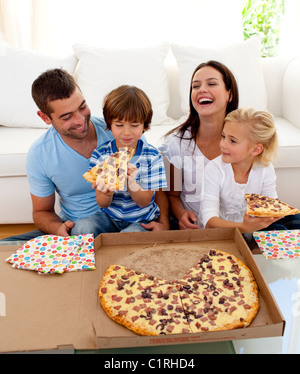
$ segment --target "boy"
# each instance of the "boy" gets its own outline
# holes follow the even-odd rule
[[[135,150],[134,155],[130,161],[127,174],[127,188],[123,191],[113,191],[103,183],[95,183],[97,203],[100,207],[100,211],[97,215],[97,220],[101,228],[101,232],[145,231],[143,224],[157,220],[159,215],[159,209],[154,200],[155,196],[155,190],[167,187],[164,167],[161,155],[156,148],[144,142],[141,137],[149,128],[153,113],[150,101],[146,94],[140,89],[133,86],[123,85],[109,93],[104,100],[103,115],[107,126],[107,130],[111,130],[114,139],[103,144],[93,152],[90,162],[90,167],[94,166],[99,162],[108,157],[122,147],[128,147]]]

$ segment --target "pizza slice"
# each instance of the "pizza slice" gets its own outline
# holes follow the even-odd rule
[[[186,314],[182,306],[180,295],[177,285],[170,282],[165,281],[165,283],[152,286],[152,287],[147,290],[147,294],[142,294],[143,299],[146,303],[146,307],[140,311],[140,317],[135,326],[140,326],[142,330],[146,329],[153,332],[153,335],[166,334],[187,334],[192,332],[189,325]],[[147,299],[143,297],[147,295]]]
[[[136,150],[127,147],[123,147],[101,162],[82,175],[88,182],[93,183],[97,180],[102,181],[109,186],[111,190],[124,190],[126,182],[127,168],[128,163]]]
[[[191,332],[182,307],[177,287],[168,281],[131,270],[119,265],[111,265],[106,271],[99,287],[99,294],[101,305],[111,319],[140,335],[154,335],[176,333],[187,333]]]
[[[245,264],[234,256],[230,254],[216,250],[211,250],[209,254],[205,254],[196,265],[189,269],[188,273],[183,279],[179,281],[182,305],[191,329],[193,332],[214,331],[239,328],[248,326],[256,315],[259,309],[258,294],[257,286],[251,271]]]
[[[252,216],[265,217],[281,217],[295,214],[300,213],[300,210],[294,208],[278,199],[268,197],[257,194],[247,194],[245,195],[247,206],[247,214]]]

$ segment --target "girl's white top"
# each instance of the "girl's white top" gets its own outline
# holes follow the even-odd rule
[[[270,163],[267,167],[255,163],[251,170],[246,184],[240,184],[235,181],[233,169],[231,163],[224,163],[221,155],[208,163],[205,169],[204,188],[204,194],[201,206],[201,210],[198,219],[204,228],[210,218],[215,216],[229,221],[238,222],[242,222],[246,209],[246,205],[245,194],[252,193],[268,196],[272,198],[277,198],[276,185],[276,176],[273,164]]]

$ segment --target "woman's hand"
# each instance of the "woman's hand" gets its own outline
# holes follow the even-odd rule
[[[183,230],[186,229],[198,229],[202,228],[200,226],[196,224],[197,220],[197,217],[195,213],[191,211],[185,210],[183,214],[181,216],[179,220],[179,228]]]

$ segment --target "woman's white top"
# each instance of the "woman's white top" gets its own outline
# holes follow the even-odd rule
[[[180,197],[185,209],[193,211],[198,216],[200,213],[200,206],[203,195],[204,171],[204,167],[209,161],[202,153],[192,138],[191,140],[191,134],[190,130],[186,130],[182,139],[175,133],[168,136],[165,141],[159,149],[172,165],[182,171],[182,181],[177,181],[174,183],[176,191],[180,191]]]
[[[224,163],[221,155],[208,163],[205,169],[204,188],[204,194],[201,206],[201,211],[198,219],[204,228],[209,219],[216,216],[229,221],[236,222],[242,222],[246,209],[246,205],[245,194],[252,193],[268,196],[272,198],[277,198],[276,185],[276,176],[273,163],[265,167],[259,164],[255,164],[251,170],[246,184],[240,184],[235,181],[233,169],[231,163]]]

